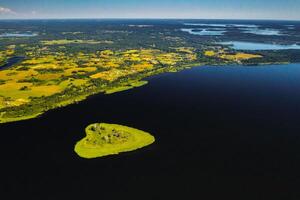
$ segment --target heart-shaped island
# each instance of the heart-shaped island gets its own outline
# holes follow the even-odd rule
[[[153,143],[155,139],[152,135],[146,132],[133,128],[125,126],[114,124],[100,123],[96,123],[90,125],[86,127],[86,137],[79,141],[75,146],[75,151],[80,157],[87,158],[93,158],[106,156],[135,150],[149,145]]]

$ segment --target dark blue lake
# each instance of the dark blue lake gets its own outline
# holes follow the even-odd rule
[[[37,119],[0,125],[1,141],[1,166],[4,173],[1,177],[4,189],[12,194],[16,193],[28,199],[72,199],[77,198],[86,199],[100,197],[95,199],[223,199],[227,198],[252,199],[295,199],[299,198],[300,171],[300,64],[254,67],[233,66],[223,67],[199,67],[177,73],[164,74],[149,78],[149,84],[143,87],[110,95],[96,95],[81,103],[51,111]],[[118,123],[151,132],[156,138],[156,143],[143,149],[115,156],[90,160],[79,158],[73,151],[74,144],[84,136],[84,128],[89,124],[96,122]]]
[[[6,63],[2,65],[0,65],[0,70],[3,70],[11,67],[16,64],[20,62],[25,58],[20,56],[14,56],[16,57],[12,57],[8,59],[7,59]]]

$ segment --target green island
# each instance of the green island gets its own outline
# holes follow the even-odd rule
[[[152,144],[156,140],[153,136],[146,132],[133,128],[125,126],[115,124],[99,123],[88,125],[85,130],[86,134],[86,137],[76,143],[74,150],[80,157],[89,159],[94,158],[117,154],[124,152],[132,151]]]

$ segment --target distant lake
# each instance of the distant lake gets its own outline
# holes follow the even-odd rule
[[[266,29],[250,28],[242,28],[239,30],[242,30],[244,34],[245,33],[249,33],[259,35],[267,35],[265,36],[271,35],[269,36],[273,35],[278,36],[285,35],[283,34],[282,34],[280,30],[272,29]]]
[[[190,28],[184,28],[182,29],[181,30],[181,31],[191,33],[189,34],[204,36],[218,36],[222,35],[227,31],[223,29],[214,28],[206,29]]]
[[[228,42],[220,42],[219,44],[232,46],[233,49],[240,50],[279,50],[296,49],[300,49],[300,45],[295,45],[297,44],[291,45],[287,45],[273,44],[261,43],[245,42],[235,41],[232,41]]]
[[[0,37],[33,37],[39,35],[35,33],[2,33],[1,35],[0,33]]]
[[[195,29],[186,28],[181,30],[188,32],[192,34],[199,35],[221,35],[229,28],[233,28],[231,27],[237,28],[243,32],[244,33],[249,33],[259,35],[276,35],[278,36],[283,35],[280,30],[268,28],[260,28],[260,26],[259,25],[251,24],[213,24],[195,23],[184,23],[184,25],[191,26],[200,26],[205,28],[207,27],[211,27],[211,29],[217,29],[214,31],[206,31],[206,29],[194,28]],[[199,29],[199,31],[197,32],[191,30],[196,30]],[[218,28],[222,28],[222,30],[217,30]]]
[[[255,28],[259,27],[258,25],[250,24],[227,24],[219,23],[221,24],[209,23],[184,23],[184,25],[195,26],[203,26],[218,27],[238,27]]]
[[[289,29],[295,30],[293,29],[295,29],[295,25],[284,25]]]
[[[148,78],[149,84],[142,87],[110,95],[98,94],[76,104],[50,111],[41,117],[25,121],[0,125],[1,141],[1,165],[3,172],[1,178],[5,191],[39,199],[94,199],[95,195],[102,199],[155,199],[208,199],[221,199],[226,196],[248,199],[287,199],[299,192],[300,162],[300,115],[300,64],[274,65],[258,67],[230,66],[210,66],[198,67],[176,73],[166,73]],[[96,122],[118,123],[150,132],[156,137],[156,142],[151,146],[135,151],[98,159],[88,160],[78,157],[73,150],[74,144],[85,136],[84,129],[88,124]]]

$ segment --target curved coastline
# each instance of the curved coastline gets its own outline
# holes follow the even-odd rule
[[[142,79],[148,78],[154,75],[160,74],[168,72],[178,72],[185,69],[189,69],[193,67],[199,66],[203,66],[205,64],[201,63],[193,63],[191,64],[187,64],[177,68],[171,67],[166,67],[164,70],[160,69],[150,72],[147,74],[143,76],[136,79],[132,79],[127,81],[128,82],[118,84],[118,85],[112,87],[108,85],[105,87],[99,88],[98,91],[90,93],[81,94],[72,98],[73,99],[69,99],[53,104],[51,107],[45,108],[42,110],[37,110],[37,112],[30,115],[25,115],[13,117],[4,117],[2,116],[6,113],[0,113],[0,124],[20,121],[27,120],[42,116],[45,113],[50,110],[54,110],[54,109],[67,106],[84,100],[93,95],[102,94],[100,93],[107,95],[132,89],[134,88],[141,87],[149,83],[148,82],[148,81]]]

